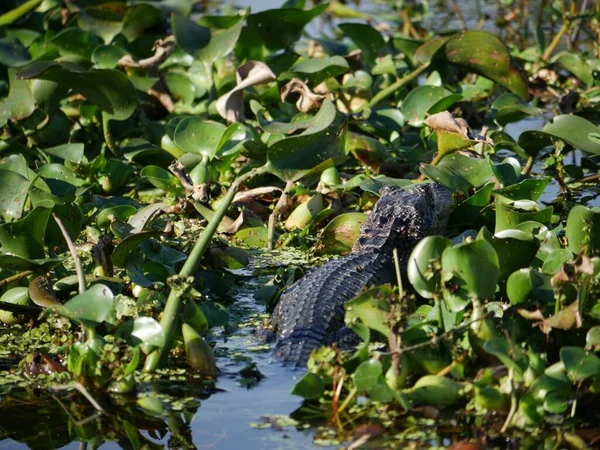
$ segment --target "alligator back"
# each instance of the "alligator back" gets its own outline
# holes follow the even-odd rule
[[[313,350],[321,346],[326,339],[344,325],[344,303],[357,296],[366,286],[393,283],[395,278],[391,256],[379,252],[367,251],[363,253],[354,253],[342,258],[332,260],[321,266],[308,272],[303,278],[297,281],[284,292],[271,318],[271,324],[278,329],[278,339],[276,345],[275,356],[284,361],[304,364]]]

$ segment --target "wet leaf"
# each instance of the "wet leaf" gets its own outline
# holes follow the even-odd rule
[[[153,317],[139,317],[137,318],[126,322],[121,325],[116,332],[116,336],[122,338],[130,345],[134,347],[143,344],[146,348],[157,347],[161,347],[164,345],[165,339],[163,330],[159,323]]]
[[[451,95],[451,92],[441,87],[425,85],[411,90],[402,104],[401,111],[408,123],[413,126],[418,127],[422,126],[429,110],[432,107],[441,100]]]
[[[420,171],[431,180],[442,184],[453,191],[460,191],[467,192],[472,188],[482,186],[488,182],[493,174],[487,161],[473,158],[458,154],[447,155],[437,166],[426,164],[421,165]]]
[[[34,99],[29,84],[25,81],[19,79],[17,75],[16,69],[10,68],[8,71],[10,90],[7,98],[1,105],[7,110],[3,115],[5,119],[9,117],[14,120],[20,120],[30,116],[33,112],[35,108]],[[6,120],[2,120],[5,124]]]
[[[384,337],[388,337],[390,330],[386,319],[389,312],[389,308],[386,300],[394,294],[389,286],[382,286],[380,287],[372,288],[346,303],[346,311],[345,320],[347,325],[354,325],[358,319],[364,325],[371,329],[379,332]]]
[[[553,212],[553,207],[551,206],[542,209],[537,203],[529,200],[521,200],[508,204],[497,199],[495,203],[496,211],[496,233],[503,230],[514,228],[523,222],[532,221],[544,224],[549,224],[551,220]]]
[[[411,389],[407,391],[409,399],[416,404],[423,404],[435,406],[449,406],[457,402],[462,396],[462,392],[464,388],[463,384],[456,382],[445,377],[434,375],[427,375],[420,378]]]
[[[32,181],[28,179],[16,172],[9,170],[0,169],[0,213],[5,221],[17,220],[21,218],[24,206]]]
[[[191,326],[186,323],[184,323],[182,327],[182,331],[188,362],[192,368],[200,373],[200,374],[213,377],[217,377],[217,369],[214,355],[212,349],[200,334]]]

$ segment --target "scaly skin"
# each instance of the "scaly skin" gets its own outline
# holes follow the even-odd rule
[[[360,236],[349,255],[329,262],[311,271],[304,277],[297,281],[284,292],[271,318],[271,323],[278,331],[275,356],[287,362],[304,365],[313,350],[319,347],[344,325],[345,303],[359,294],[365,287],[396,282],[392,254],[394,248],[398,249],[401,268],[405,268],[409,257],[416,244],[426,236],[444,232],[452,205],[452,198],[449,192],[439,184],[425,184],[406,191],[394,186],[385,186],[381,191],[381,197],[371,214],[361,228]]]

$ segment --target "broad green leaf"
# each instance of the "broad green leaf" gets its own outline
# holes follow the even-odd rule
[[[0,213],[5,221],[9,221],[16,220],[21,218],[24,206],[32,181],[28,179],[16,172],[9,170],[0,169]]]
[[[178,46],[188,53],[195,57],[197,57],[199,51],[208,45],[211,36],[210,29],[199,25],[186,17],[173,14],[171,18],[174,36]]]
[[[97,225],[102,229],[108,229],[112,221],[117,220],[122,222],[126,222],[129,217],[136,213],[137,208],[131,205],[118,205],[102,209],[98,214],[96,220]]]
[[[497,198],[495,203],[496,213],[496,224],[495,233],[504,230],[514,228],[523,222],[532,221],[544,224],[550,224],[553,212],[553,207],[551,206],[542,209],[537,203],[529,200],[520,200],[509,204],[504,202]]]
[[[600,377],[600,358],[593,354],[588,354],[583,348],[577,347],[568,347],[566,346],[561,348],[560,353],[560,358],[565,366],[569,378],[574,382],[581,382],[588,378],[593,377],[595,378]]]
[[[490,204],[490,200],[495,183],[490,181],[471,196],[456,206],[450,217],[450,223],[458,225],[466,225],[474,223],[475,221],[486,207]]]
[[[116,3],[106,5],[102,5],[96,8],[85,8],[78,12],[77,23],[82,30],[89,32],[102,38],[106,45],[110,43],[116,35],[120,33],[123,27],[123,15],[127,6]]]
[[[182,333],[187,356],[188,362],[193,369],[203,375],[214,377],[217,377],[217,369],[214,355],[212,349],[204,339],[201,334],[196,331],[193,327],[186,323],[182,324]]]
[[[226,56],[232,52],[240,36],[244,22],[244,16],[223,16],[223,23],[217,25],[226,25],[218,28],[211,27],[211,35],[210,42],[195,55],[200,60],[209,63],[213,63]],[[218,24],[213,22],[214,26]]]
[[[0,243],[2,246],[2,251],[26,259],[41,259],[45,257],[45,250],[44,241],[49,218],[52,212],[51,208],[39,206],[27,214],[24,218],[17,221],[0,225]]]
[[[476,188],[482,186],[488,182],[493,174],[488,162],[485,160],[480,160],[462,155],[458,154],[451,154],[442,159],[440,163],[435,166],[427,164],[422,164],[419,171],[433,181],[440,183],[447,187],[453,191],[460,191],[467,192],[472,188]]]
[[[505,93],[496,99],[492,105],[492,109],[497,110],[495,119],[498,124],[503,127],[507,125],[508,123],[517,122],[530,116],[539,115],[542,111],[534,106],[524,103],[520,97],[511,93]]]
[[[52,38],[51,42],[58,50],[61,56],[66,57],[71,57],[76,56],[89,61],[94,50],[99,46],[103,44],[103,41],[98,37],[79,28],[71,27],[60,31]]]
[[[317,243],[315,247],[315,252],[320,255],[325,254],[344,254],[349,253],[360,233],[360,229],[363,223],[366,219],[368,215],[361,213],[346,213],[337,216],[329,222],[319,235]]]
[[[97,47],[94,51],[91,58],[92,62],[100,69],[112,69],[116,68],[120,59],[124,56],[130,54],[124,48],[118,45],[113,44],[111,45],[106,45]]]
[[[52,81],[70,88],[74,91],[85,96],[90,102],[94,103],[114,119],[119,120],[125,120],[132,115],[137,106],[137,95],[131,82],[126,75],[119,71],[113,70],[105,70],[87,71],[74,63],[47,61],[40,61],[27,65],[16,74],[19,79],[29,79],[34,78]]]
[[[412,388],[406,391],[409,399],[417,405],[448,406],[452,405],[461,399],[465,385],[442,376],[432,375],[426,375],[418,380]]]
[[[297,135],[280,140],[276,142],[268,148],[267,160],[269,172],[285,181],[296,181],[317,168],[322,170],[346,158],[343,142],[346,128],[346,119],[331,102],[325,101],[315,117],[315,124]]]
[[[499,38],[487,32],[481,31],[465,31],[454,35],[447,40],[435,54],[435,59],[464,67],[474,72],[493,80],[524,99],[528,98],[528,88],[526,79],[512,62],[508,48]]]
[[[599,133],[600,129],[596,125],[581,117],[573,115],[560,115],[553,118],[552,121],[545,125],[543,129],[544,133],[560,139],[577,149],[596,155],[600,155],[600,143],[588,139],[588,135]]]
[[[144,35],[144,33],[147,29],[151,28],[160,23],[162,19],[160,12],[156,7],[149,4],[142,3],[129,6],[123,19],[123,27],[121,32],[130,42]]]
[[[386,300],[393,295],[392,289],[388,286],[382,286],[370,289],[351,300],[346,303],[346,313],[345,318],[346,324],[350,325],[354,323],[358,320],[365,326],[378,332],[386,338],[390,331],[387,322],[387,316],[389,313],[389,308]]]
[[[553,62],[558,61],[561,65],[589,87],[594,86],[594,75],[592,66],[587,62],[583,60],[581,56],[573,52],[564,51],[559,53],[553,58]]]
[[[16,69],[10,68],[8,71],[10,90],[7,98],[2,104],[5,109],[4,119],[8,118],[7,115],[12,119],[16,121],[29,117],[33,112],[35,108],[34,99],[28,82],[19,79],[17,75]],[[6,124],[6,120],[2,121]]]
[[[289,70],[292,73],[303,79],[307,79],[312,85],[317,85],[326,80],[333,77],[336,77],[350,70],[348,63],[342,56],[334,56],[333,57],[319,58],[312,58],[304,59],[294,64]]]
[[[447,97],[451,96],[451,92],[441,87],[425,85],[411,90],[405,98],[401,108],[402,113],[409,124],[416,127],[423,127],[423,122],[426,118],[426,113],[437,103]]]
[[[328,4],[322,4],[310,10],[305,10],[294,8],[273,9],[260,12],[248,16],[239,41],[244,45],[253,46],[263,44],[268,50],[277,50],[290,47],[299,39],[305,26],[313,19],[321,14],[327,8]]]
[[[198,154],[210,159],[214,158],[222,145],[223,145],[222,138],[230,135],[239,128],[239,124],[233,124],[228,127],[218,122],[206,120],[201,120],[195,117],[190,117],[181,121],[175,130],[174,139],[175,144],[182,150],[189,153]]]
[[[325,389],[325,385],[319,375],[311,372],[307,372],[295,385],[291,393],[292,395],[296,395],[301,397],[306,400],[317,399],[321,397]]]
[[[527,360],[520,347],[518,344],[513,342],[509,343],[506,338],[502,337],[503,338],[498,338],[485,342],[484,347],[485,351],[495,356],[509,369],[514,369],[518,379],[520,379],[527,367]]]
[[[378,51],[385,46],[385,41],[380,32],[375,29],[371,25],[359,23],[343,23],[338,25],[342,32],[352,40],[362,52],[361,57],[365,63],[369,65],[373,63],[378,55]]]
[[[378,402],[387,403],[393,400],[396,396],[394,392],[386,383],[383,374],[383,367],[380,361],[371,359],[359,365],[352,376],[356,387],[359,393],[367,395],[371,400]]]
[[[125,340],[129,345],[134,346],[142,344],[154,347],[163,347],[165,340],[165,338],[163,330],[159,323],[153,317],[140,317],[126,322],[119,327],[115,335]]]
[[[498,281],[503,292],[508,278],[514,271],[523,268],[528,267],[533,260],[539,248],[539,243],[529,234],[519,230],[505,230],[493,235],[484,226],[478,235],[478,239],[483,239],[492,244],[497,254],[499,262],[499,276]]]
[[[591,256],[596,255],[600,252],[600,210],[597,208],[588,208],[582,205],[576,205],[571,209],[567,220],[566,231],[566,235],[568,242],[568,249],[573,253],[578,254],[582,251]]]
[[[179,180],[171,173],[157,166],[146,166],[140,173],[140,177],[149,181],[154,186],[166,192],[171,193],[177,196],[181,196],[183,193],[183,188]]]
[[[123,268],[125,267],[128,259],[138,246],[143,242],[160,235],[160,231],[144,231],[130,235],[123,239],[115,248],[112,255],[112,261],[115,266]]]
[[[545,275],[535,270],[528,268],[524,268],[514,272],[508,277],[506,291],[511,304],[516,305],[526,302],[532,295],[545,302],[552,302],[554,299],[554,293],[550,283],[550,279]]]
[[[442,255],[445,249],[452,245],[451,241],[443,237],[437,236],[429,236],[419,242],[410,255],[407,266],[407,275],[409,280],[418,294],[426,298],[434,298],[432,297],[441,291],[441,279],[440,272]]]
[[[164,81],[168,89],[174,100],[188,106],[192,105],[195,99],[195,87],[191,80],[185,74],[174,72],[170,72],[164,75]]]
[[[0,253],[0,268],[21,271],[31,270],[38,271],[49,271],[60,265],[66,258],[54,258],[32,259],[23,258],[12,254]]]
[[[43,149],[43,152],[65,161],[69,161],[73,162],[77,164],[81,163],[84,153],[84,144],[80,143],[76,143],[70,144],[69,143],[57,146]]]
[[[537,178],[527,179],[515,184],[494,191],[493,194],[496,197],[501,197],[509,201],[528,200],[537,201],[544,192],[547,185],[553,179],[550,177],[541,177]]]
[[[21,67],[31,61],[31,56],[22,43],[17,39],[8,37],[0,38],[0,64],[7,67],[14,68]]]
[[[84,292],[74,297],[63,305],[51,306],[44,310],[44,316],[46,317],[50,314],[56,314],[80,323],[89,323],[96,325],[105,322],[113,323],[115,313],[113,307],[114,297],[112,292],[107,286],[98,283],[90,287]]]
[[[445,249],[442,255],[442,262],[443,280],[452,282],[457,285],[459,289],[464,291],[470,296],[482,299],[487,299],[492,298],[495,292],[500,273],[499,262],[498,256],[493,246],[485,240],[476,240]]]

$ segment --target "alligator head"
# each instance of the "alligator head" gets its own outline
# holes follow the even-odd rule
[[[443,186],[436,183],[418,185],[407,191],[397,186],[383,186],[380,191],[380,198],[374,209],[361,228],[360,237],[356,242],[352,251],[359,252],[370,250],[389,252],[393,249],[414,248],[415,242],[426,236],[444,233],[453,205],[452,194]]]

